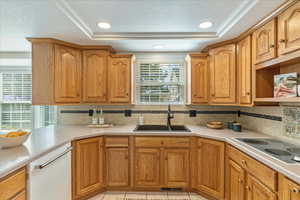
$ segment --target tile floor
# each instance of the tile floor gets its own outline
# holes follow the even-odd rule
[[[194,193],[180,192],[112,192],[108,191],[108,192],[103,193],[96,196],[88,200],[207,200],[207,199],[198,195]]]

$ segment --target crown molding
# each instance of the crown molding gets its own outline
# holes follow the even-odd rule
[[[86,22],[76,13],[68,3],[67,0],[54,0],[56,6],[91,40],[99,40],[97,41],[106,40],[151,40],[158,39],[158,40],[162,39],[166,40],[183,39],[196,40],[207,39],[211,38],[212,39],[217,39],[221,37],[229,31],[233,26],[239,22],[241,18],[247,14],[251,8],[255,6],[259,0],[245,0],[221,26],[217,32],[139,32],[129,33],[125,32],[115,33],[105,33],[93,32]]]

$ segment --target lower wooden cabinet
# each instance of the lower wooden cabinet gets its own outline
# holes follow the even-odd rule
[[[298,184],[290,180],[282,175],[279,175],[279,200],[300,200],[300,184]]]
[[[26,200],[26,191],[25,190],[23,191],[19,194],[10,200]]]
[[[245,197],[245,172],[243,168],[233,161],[229,159],[226,167],[227,171],[226,178],[227,178],[226,187],[226,191],[227,191],[226,195],[226,199],[229,200],[243,200]]]
[[[165,149],[164,152],[164,164],[163,166],[165,171],[164,174],[164,179],[165,187],[180,187],[185,188],[188,186],[189,180],[189,149]]]
[[[113,147],[111,148],[106,148],[106,185],[109,187],[124,187],[129,186],[129,155],[128,148],[125,148]]]
[[[224,199],[224,164],[225,160],[224,159],[225,147],[223,142],[214,141],[214,140],[198,138],[197,140],[196,155],[196,164],[195,162],[196,168],[195,172],[196,180],[196,189],[208,195],[218,199]]]
[[[269,189],[253,176],[249,174],[247,176],[247,181],[246,192],[247,200],[276,200],[277,198],[276,194],[274,193]]]
[[[73,151],[72,160],[72,167],[73,173],[72,171],[73,187],[73,199],[78,199],[95,193],[100,190],[104,185],[103,166],[104,158],[103,137],[95,137],[97,138],[92,138],[80,140],[73,142],[73,146],[75,150]]]

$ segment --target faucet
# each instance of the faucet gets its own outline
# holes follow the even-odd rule
[[[168,107],[167,116],[167,126],[169,130],[170,132],[171,130],[171,119],[175,118],[174,117],[173,113],[171,111],[171,106],[169,103]]]

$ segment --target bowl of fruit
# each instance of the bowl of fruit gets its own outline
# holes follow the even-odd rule
[[[0,149],[16,147],[21,145],[27,140],[30,135],[30,132],[25,131],[21,130],[16,130],[18,131],[12,131],[5,134],[0,134]]]

